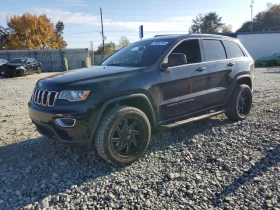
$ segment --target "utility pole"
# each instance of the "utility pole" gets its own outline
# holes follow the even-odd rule
[[[94,63],[94,56],[93,45],[93,41],[91,41],[91,60],[92,60],[91,64],[93,67]]]
[[[254,0],[251,0],[251,6],[250,4],[251,10],[251,32],[253,32],[253,8]]]
[[[103,55],[105,55],[105,51],[104,38],[103,24],[102,10],[102,8],[100,8],[101,21],[102,33],[103,49]]]

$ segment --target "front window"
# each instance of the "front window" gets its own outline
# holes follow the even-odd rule
[[[26,60],[27,59],[13,59],[9,62],[12,64],[24,64]]]
[[[132,66],[139,67],[148,66],[152,64],[158,59],[161,54],[170,44],[173,40],[169,39],[159,39],[161,40],[155,39],[157,40],[146,40],[133,43],[125,47],[119,51],[114,54],[102,63],[101,65],[106,66]]]

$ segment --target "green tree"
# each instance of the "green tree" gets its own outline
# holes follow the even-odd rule
[[[115,53],[116,49],[116,44],[111,41],[112,42],[106,43],[104,44],[105,48],[105,54],[108,55]],[[103,44],[100,44],[94,54],[97,55],[103,55]]]
[[[64,41],[63,34],[64,27],[64,23],[62,21],[58,21],[58,22],[55,27],[55,31],[57,39],[58,47],[59,48],[65,48],[67,45],[66,41]]]
[[[8,44],[9,30],[8,28],[4,28],[3,26],[0,26],[0,50],[5,49],[7,49]]]
[[[222,17],[220,17],[215,13],[217,12],[210,12],[210,13],[203,15],[198,15],[195,19],[191,20],[194,21],[189,30],[190,33],[213,33],[221,31],[224,25],[222,22]]]
[[[253,30],[254,32],[259,31],[276,31],[280,30],[280,4],[278,5],[274,5],[272,6],[270,5],[267,10],[260,12],[254,17],[253,22]],[[251,21],[247,21],[242,24],[242,26],[236,31],[241,32],[250,32],[251,30]]]

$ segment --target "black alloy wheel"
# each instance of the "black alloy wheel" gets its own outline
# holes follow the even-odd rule
[[[140,158],[145,152],[150,142],[151,134],[151,128],[149,120],[147,116],[140,110],[134,107],[126,106],[117,106],[106,112],[100,123],[95,139],[95,146],[98,153],[102,158],[111,163],[115,165],[122,166],[129,165]]]
[[[237,105],[238,106],[237,109],[239,114],[241,115],[245,115],[249,114],[249,113],[251,106],[251,99],[249,93],[246,91],[244,91],[240,93],[239,99]]]
[[[249,115],[252,105],[252,91],[250,87],[248,85],[244,84],[237,84],[229,101],[227,107],[226,113],[225,113],[228,118],[228,119],[237,121],[240,120],[244,120]]]
[[[113,152],[117,155],[121,157],[130,157],[137,154],[141,151],[141,147],[144,146],[140,143],[142,142],[144,138],[144,134],[143,129],[140,125],[141,125],[141,120],[140,122],[137,118],[131,117],[126,117],[128,118],[121,119],[117,124],[113,130],[112,132],[111,139],[111,148]]]

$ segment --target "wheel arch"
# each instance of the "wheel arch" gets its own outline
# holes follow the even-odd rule
[[[234,91],[235,86],[238,84],[245,84],[249,86],[252,91],[253,89],[253,85],[251,76],[246,74],[247,75],[241,75],[235,78],[232,83],[231,88],[230,86],[229,91],[226,98],[225,99],[225,103],[226,105],[229,101]]]
[[[108,100],[104,103],[100,109],[92,129],[90,137],[92,140],[97,130],[98,125],[105,113],[112,108],[116,106],[123,105],[131,106],[140,109],[148,118],[153,129],[156,125],[156,118],[154,110],[152,105],[148,97],[144,94],[129,94],[131,95],[127,95],[114,98]]]
[[[252,91],[252,81],[250,76],[245,76],[243,77],[239,77],[236,82],[236,84],[245,84],[249,86]]]

